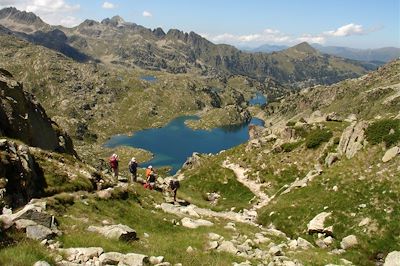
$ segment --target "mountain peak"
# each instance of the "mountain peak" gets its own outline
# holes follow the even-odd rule
[[[6,19],[14,21],[19,23],[31,25],[32,24],[45,24],[40,18],[33,13],[32,12],[20,11],[14,7],[10,7],[0,10],[0,19]]]
[[[299,52],[310,53],[317,53],[318,51],[310,45],[310,44],[306,42],[303,42],[289,48],[291,50],[295,50]]]
[[[117,27],[126,24],[125,20],[120,16],[119,15],[115,15],[117,16],[113,16],[110,20],[110,18],[107,18],[101,21],[101,24],[115,26]]]

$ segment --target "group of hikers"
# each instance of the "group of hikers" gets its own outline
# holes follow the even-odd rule
[[[150,164],[145,171],[145,177],[144,188],[152,190],[156,188],[157,175],[155,170]],[[137,172],[138,164],[135,157],[132,157],[128,165],[128,168],[131,175],[130,183],[137,182]],[[109,159],[109,165],[112,170],[114,177],[118,179],[119,171],[119,159],[118,155],[114,153]],[[174,202],[176,202],[176,197],[177,191],[180,186],[179,180],[170,180],[169,184],[169,188],[174,196]]]

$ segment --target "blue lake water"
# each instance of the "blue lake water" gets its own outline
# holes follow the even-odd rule
[[[199,119],[195,116],[183,116],[175,119],[165,126],[161,128],[146,129],[141,131],[135,132],[133,136],[121,135],[113,136],[110,140],[106,142],[105,146],[112,148],[118,146],[130,146],[145,149],[150,151],[155,155],[152,160],[138,166],[143,167],[150,165],[157,167],[164,166],[168,166],[172,167],[170,174],[175,174],[186,160],[193,152],[208,153],[215,153],[238,145],[247,141],[249,137],[248,134],[248,127],[250,124],[263,125],[263,121],[259,119],[253,118],[249,124],[245,124],[238,126],[233,126],[211,129],[213,130],[194,130],[186,126],[184,122],[189,119]]]
[[[157,80],[158,79],[154,76],[148,75],[144,76],[141,76],[140,79],[150,82],[156,82]]]
[[[255,96],[254,98],[253,96],[253,98],[249,100],[249,105],[253,106],[258,105],[263,105],[267,103],[267,99],[261,92],[257,92]]]

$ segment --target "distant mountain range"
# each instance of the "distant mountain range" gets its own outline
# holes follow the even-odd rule
[[[322,54],[305,42],[295,46],[272,54],[243,52],[232,46],[223,44],[217,45],[193,32],[186,33],[173,28],[166,33],[160,28],[152,30],[134,23],[126,22],[119,16],[105,19],[100,22],[88,20],[73,28],[68,28],[48,25],[36,15],[12,8],[0,9],[0,32],[13,35],[31,42],[60,52],[69,57],[81,62],[94,62],[125,67],[164,71],[175,73],[193,73],[212,76],[240,75],[271,84],[279,84],[288,88],[299,88],[317,84],[331,84],[347,78],[357,77],[376,67],[376,65],[363,63],[330,55]]]
[[[400,48],[394,47],[386,47],[374,49],[359,49],[346,47],[334,46],[324,46],[317,44],[311,44],[312,48],[313,47],[322,53],[336,56],[354,60],[369,62],[373,62],[379,65],[391,61],[400,57]],[[281,51],[289,48],[289,46],[281,45],[273,45],[265,44],[255,48],[244,47],[239,48],[244,51],[251,52],[260,52],[269,53]]]

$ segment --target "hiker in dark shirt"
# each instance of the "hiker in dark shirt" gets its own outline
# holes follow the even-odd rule
[[[132,183],[137,181],[137,167],[138,165],[136,161],[135,157],[132,157],[132,158],[129,163],[128,168],[129,166],[129,170],[131,174],[131,181]]]
[[[171,180],[169,184],[169,189],[170,187],[172,194],[173,192],[174,198],[174,202],[176,202],[177,189],[178,190],[180,186],[180,184],[178,180]]]

